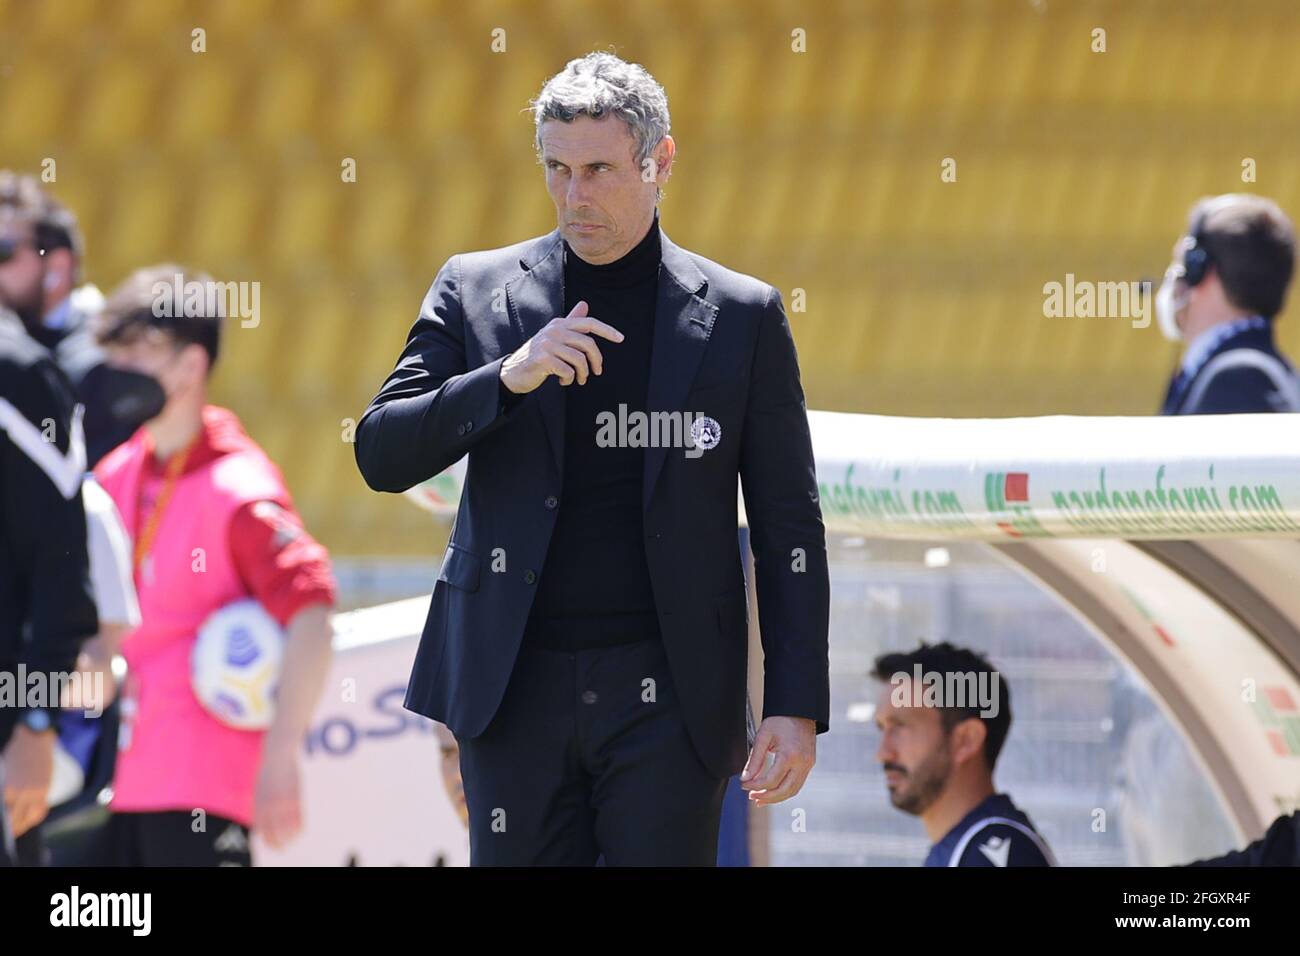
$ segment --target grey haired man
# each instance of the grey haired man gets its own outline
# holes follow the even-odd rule
[[[503,248],[454,256],[440,269],[395,368],[358,424],[355,448],[360,471],[374,490],[399,493],[469,455],[464,490],[408,688],[406,706],[449,726],[459,744],[473,865],[713,865],[716,860],[721,805],[728,779],[739,772],[752,802],[768,805],[796,795],[813,767],[816,737],[829,722],[827,559],[806,409],[791,331],[777,289],[676,246],[660,228],[658,208],[676,151],[664,89],[641,67],[604,52],[572,60],[532,101],[538,157],[558,220],[552,233]],[[737,540],[737,482],[746,496],[765,664],[762,720],[755,733],[747,703],[748,600]]]

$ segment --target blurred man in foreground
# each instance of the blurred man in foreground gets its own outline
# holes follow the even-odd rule
[[[1158,324],[1167,338],[1185,343],[1180,365],[1167,390],[1161,415],[1290,412],[1300,411],[1300,382],[1290,361],[1276,348],[1273,322],[1284,306],[1294,266],[1295,238],[1293,225],[1274,201],[1248,194],[1228,194],[1200,200],[1192,208],[1187,231],[1175,244],[1172,261],[1155,300]]]
[[[79,286],[85,245],[76,216],[42,187],[38,178],[0,169],[0,306],[12,309],[21,320],[27,335],[46,348],[71,385],[75,400],[81,402],[87,466],[92,469],[103,455],[130,436],[145,420],[157,414],[165,400],[157,382],[147,376],[109,366],[90,329],[90,317],[102,307],[103,297],[92,284]],[[123,633],[139,623],[124,530],[112,501],[90,476],[82,484],[92,585],[102,632],[84,644],[77,668],[112,693],[111,661],[105,650],[116,645]],[[117,718],[116,707],[104,712],[110,701],[100,701],[89,714],[70,708],[61,713],[59,752],[83,783],[112,769],[92,772],[96,752],[109,752],[98,743],[101,732],[114,733]],[[31,828],[17,843],[19,862],[30,865],[42,862],[46,855],[38,828]],[[66,808],[93,803],[94,794],[85,794]]]
[[[58,700],[49,695],[32,701],[32,677],[43,676],[46,687],[59,685],[53,679],[72,672],[81,644],[96,632],[98,622],[90,585],[86,519],[80,491],[86,461],[79,414],[66,381],[43,348],[30,339],[14,315],[0,308],[0,682],[0,786],[3,790],[3,807],[0,811],[0,864],[9,865],[18,857],[13,839],[32,830],[45,818],[53,767]]]
[[[933,844],[924,866],[1056,866],[1052,853],[1027,816],[1015,806],[1008,795],[994,792],[992,772],[1011,725],[1010,693],[999,672],[974,652],[947,644],[923,645],[909,653],[888,653],[876,659],[872,676],[883,682],[874,715],[882,735],[877,757],[884,771],[892,805],[920,817]]]
[[[103,304],[103,296],[92,284],[79,285],[85,244],[75,214],[43,189],[36,177],[0,169],[0,303],[20,316],[29,335],[49,350],[84,407],[84,426],[89,466],[93,468],[106,452],[127,439],[144,421],[159,413],[164,398],[155,380],[132,371],[111,367],[94,338],[90,320]]]

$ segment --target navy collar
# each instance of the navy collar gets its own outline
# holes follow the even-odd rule
[[[1271,329],[1269,321],[1262,316],[1255,315],[1238,318],[1232,321],[1214,326],[1204,332],[1189,344],[1180,366],[1180,371],[1184,373],[1187,380],[1193,378],[1207,362],[1231,340],[1249,333],[1263,332],[1269,333]]]
[[[978,821],[991,816],[1000,816],[1005,817],[1016,813],[1016,808],[1007,794],[1001,793],[994,793],[985,798],[970,811],[937,842],[936,847],[957,838]]]

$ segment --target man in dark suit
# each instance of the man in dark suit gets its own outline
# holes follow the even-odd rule
[[[39,861],[39,842],[23,844],[48,813],[47,796],[53,772],[59,701],[40,697],[39,690],[72,673],[82,643],[96,633],[98,620],[90,578],[85,509],[80,491],[86,462],[80,414],[66,379],[43,348],[29,337],[17,316],[0,306],[0,680],[8,687],[0,720],[0,867]],[[44,681],[28,681],[40,673]],[[0,215],[0,229],[8,225]]]
[[[827,560],[809,430],[793,339],[777,289],[679,248],[661,231],[657,209],[675,154],[664,91],[644,69],[606,53],[592,53],[550,79],[532,104],[539,156],[559,223],[555,232],[505,248],[454,256],[440,269],[393,373],[358,423],[355,450],[361,472],[372,489],[399,493],[469,455],[464,491],[409,684],[405,705],[450,727],[459,744],[474,864],[667,864],[712,865],[725,783],[739,771],[754,803],[773,804],[799,792],[815,760],[815,735],[829,729]],[[764,655],[763,721],[750,741],[746,692],[747,601],[736,536],[737,478],[745,491]]]
[[[1228,194],[1201,200],[1192,209],[1188,230],[1175,245],[1174,258],[1155,301],[1158,321],[1166,337],[1186,343],[1180,365],[1168,386],[1161,415],[1288,412],[1300,411],[1300,383],[1291,364],[1275,345],[1273,323],[1283,306],[1294,266],[1295,229],[1280,208],[1271,200],[1248,194]]]

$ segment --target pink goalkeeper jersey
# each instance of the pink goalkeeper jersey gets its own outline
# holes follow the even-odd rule
[[[293,508],[279,470],[240,428],[232,412],[209,405],[204,411],[204,432],[220,432],[229,451],[182,474],[161,518],[150,554],[135,577],[143,623],[124,640],[122,651],[131,671],[122,692],[122,725],[111,806],[114,811],[204,810],[251,827],[264,732],[237,730],[220,723],[200,705],[191,687],[191,653],[200,624],[215,610],[249,594],[235,567],[228,538],[231,519],[244,504],[268,500]],[[141,526],[137,512],[142,482],[161,484],[146,466],[152,454],[152,444],[143,428],[104,459],[96,469],[97,478],[113,499],[134,540]]]

